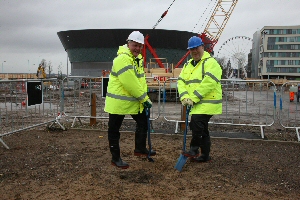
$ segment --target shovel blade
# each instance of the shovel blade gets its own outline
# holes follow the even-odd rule
[[[188,158],[188,157],[181,154],[180,157],[179,157],[177,162],[174,168],[181,172],[183,167],[185,164]]]

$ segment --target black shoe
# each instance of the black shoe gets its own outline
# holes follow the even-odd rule
[[[134,152],[134,156],[148,156],[149,155],[149,151],[147,149],[141,150],[135,149]],[[152,150],[151,151],[150,156],[155,156],[156,155],[156,151]]]
[[[201,163],[211,161],[211,157],[209,156],[208,156],[200,155],[202,156],[190,158],[191,162],[196,162]]]
[[[122,161],[122,159],[120,158],[117,160],[111,160],[111,163],[112,165],[122,169],[126,169],[130,167],[129,166],[126,162]]]
[[[190,150],[182,152],[182,156],[183,155],[187,157],[195,157],[199,156],[199,147],[193,147],[193,145],[190,149]]]

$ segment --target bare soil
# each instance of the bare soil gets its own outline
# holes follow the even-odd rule
[[[9,200],[34,199],[129,199],[254,199],[300,199],[300,147],[299,142],[278,140],[279,141],[256,139],[236,139],[213,137],[212,141],[211,162],[199,164],[187,161],[181,173],[174,168],[181,152],[183,138],[181,134],[151,134],[153,149],[157,150],[157,155],[152,157],[155,161],[149,163],[147,159],[133,156],[134,144],[134,132],[122,132],[120,141],[122,157],[131,166],[125,170],[118,169],[110,164],[111,157],[108,146],[107,132],[98,130],[84,130],[70,129],[66,131],[48,130],[33,130],[21,132],[2,138],[10,148],[9,150],[0,145],[0,189],[1,199]],[[190,141],[190,135],[186,141]]]

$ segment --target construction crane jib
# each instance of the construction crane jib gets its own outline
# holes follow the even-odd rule
[[[225,27],[238,1],[239,0],[218,0],[218,2],[203,32],[204,33],[213,41],[215,41],[217,42]]]
[[[204,42],[205,50],[212,54],[213,54],[213,49],[216,44],[228,21],[238,1],[239,0],[218,0],[216,5],[204,30],[199,36],[202,40]],[[182,64],[189,54],[189,52],[187,52],[180,60],[176,65],[175,68],[177,68]]]

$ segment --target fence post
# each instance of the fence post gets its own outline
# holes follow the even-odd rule
[[[91,102],[91,115],[92,117],[96,117],[96,94],[94,93],[90,94],[92,95]],[[90,118],[90,124],[91,126],[96,124],[96,118]]]

